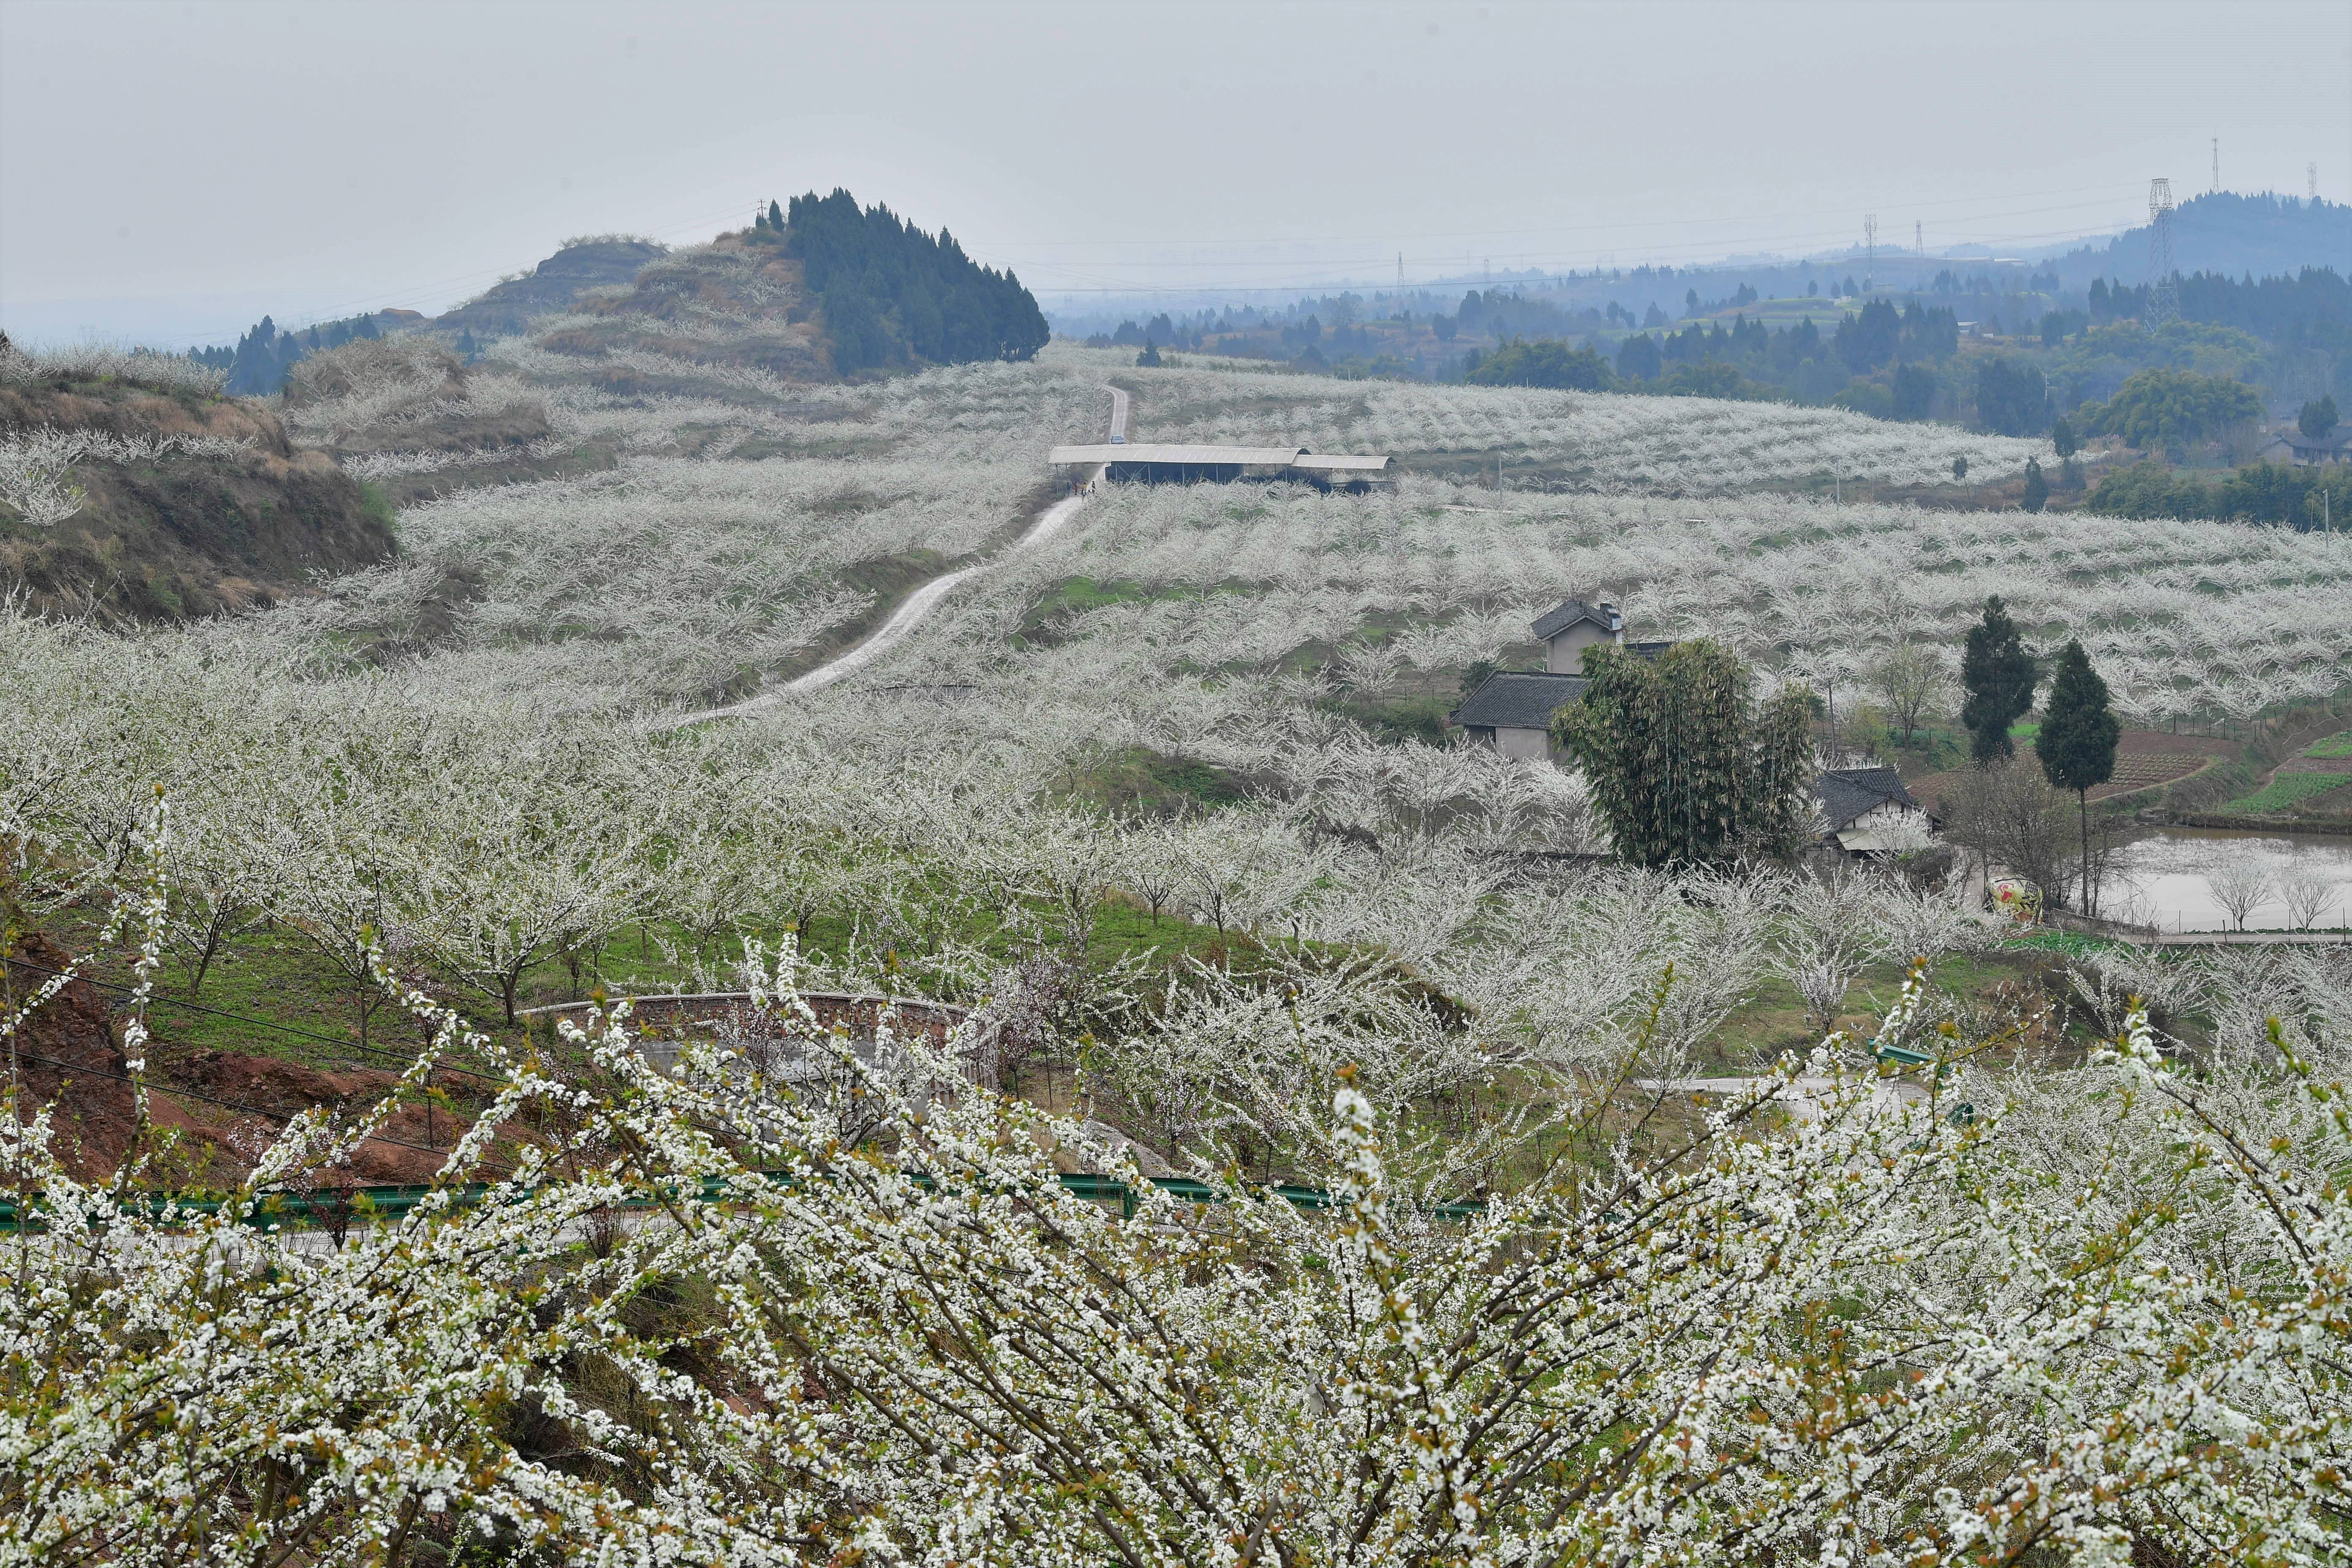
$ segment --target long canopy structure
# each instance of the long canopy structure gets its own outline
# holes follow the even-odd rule
[[[1328,488],[1362,486],[1386,479],[1390,458],[1384,455],[1318,454],[1299,447],[1254,447],[1122,442],[1055,447],[1048,458],[1056,467],[1101,467],[1107,479],[1123,482],[1232,482],[1244,479],[1287,479]]]

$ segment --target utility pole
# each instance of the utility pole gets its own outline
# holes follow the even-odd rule
[[[2172,220],[2174,206],[2168,178],[2151,179],[2149,196],[2149,216],[2151,289],[2147,325],[2151,331],[2179,319],[2179,296],[2175,277]]]

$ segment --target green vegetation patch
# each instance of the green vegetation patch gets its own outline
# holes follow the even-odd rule
[[[2324,738],[2306,748],[2304,755],[2315,758],[2352,756],[2352,730]]]
[[[2320,773],[2280,773],[2265,787],[2251,795],[2225,803],[2224,811],[2256,814],[2285,811],[2303,801],[2345,785],[2347,780],[2340,774]]]
[[[1238,774],[1197,760],[1174,756],[1137,745],[1071,766],[1057,791],[1064,798],[1094,806],[1114,816],[1175,816],[1241,804],[1247,796],[1246,782]]]

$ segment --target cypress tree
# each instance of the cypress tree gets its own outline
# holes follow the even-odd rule
[[[2091,913],[2093,893],[2087,829],[2087,790],[2109,781],[2113,777],[2120,725],[2110,707],[2108,688],[2092,667],[2078,640],[2070,640],[2058,659],[2045,716],[2033,745],[2046,777],[2053,786],[2076,792],[2082,835],[2083,910]]]
[[[784,217],[780,205],[772,198],[767,215],[769,228],[780,233],[784,229]]]
[[[1968,694],[1961,710],[1961,721],[1970,733],[1972,759],[1980,764],[2014,753],[2009,732],[2011,724],[2031,709],[2037,679],[2037,670],[1999,595],[1987,599],[1981,622],[1967,633],[1961,676]]]
[[[2048,498],[2049,487],[2036,458],[2029,458],[2026,464],[2021,504],[2026,512],[2037,513],[2043,510]]]

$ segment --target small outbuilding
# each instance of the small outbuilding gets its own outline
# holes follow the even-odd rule
[[[1552,674],[1572,674],[1580,671],[1582,649],[1601,642],[1624,643],[1624,620],[1611,605],[1589,603],[1580,598],[1569,598],[1533,623],[1533,636],[1547,646],[1546,669]]]
[[[1814,792],[1824,825],[1822,842],[1854,855],[1887,854],[1915,846],[1937,825],[1933,818],[1910,795],[1893,766],[1827,769],[1815,780]]]
[[[1554,713],[1581,697],[1589,683],[1582,677],[1552,672],[1498,671],[1488,676],[1451,716],[1476,743],[1491,747],[1514,759],[1542,759],[1551,755],[1550,726]]]
[[[2352,463],[2352,425],[2339,425],[2319,438],[2305,437],[2297,427],[2290,426],[2279,434],[2256,455],[2262,459],[2303,466]]]

